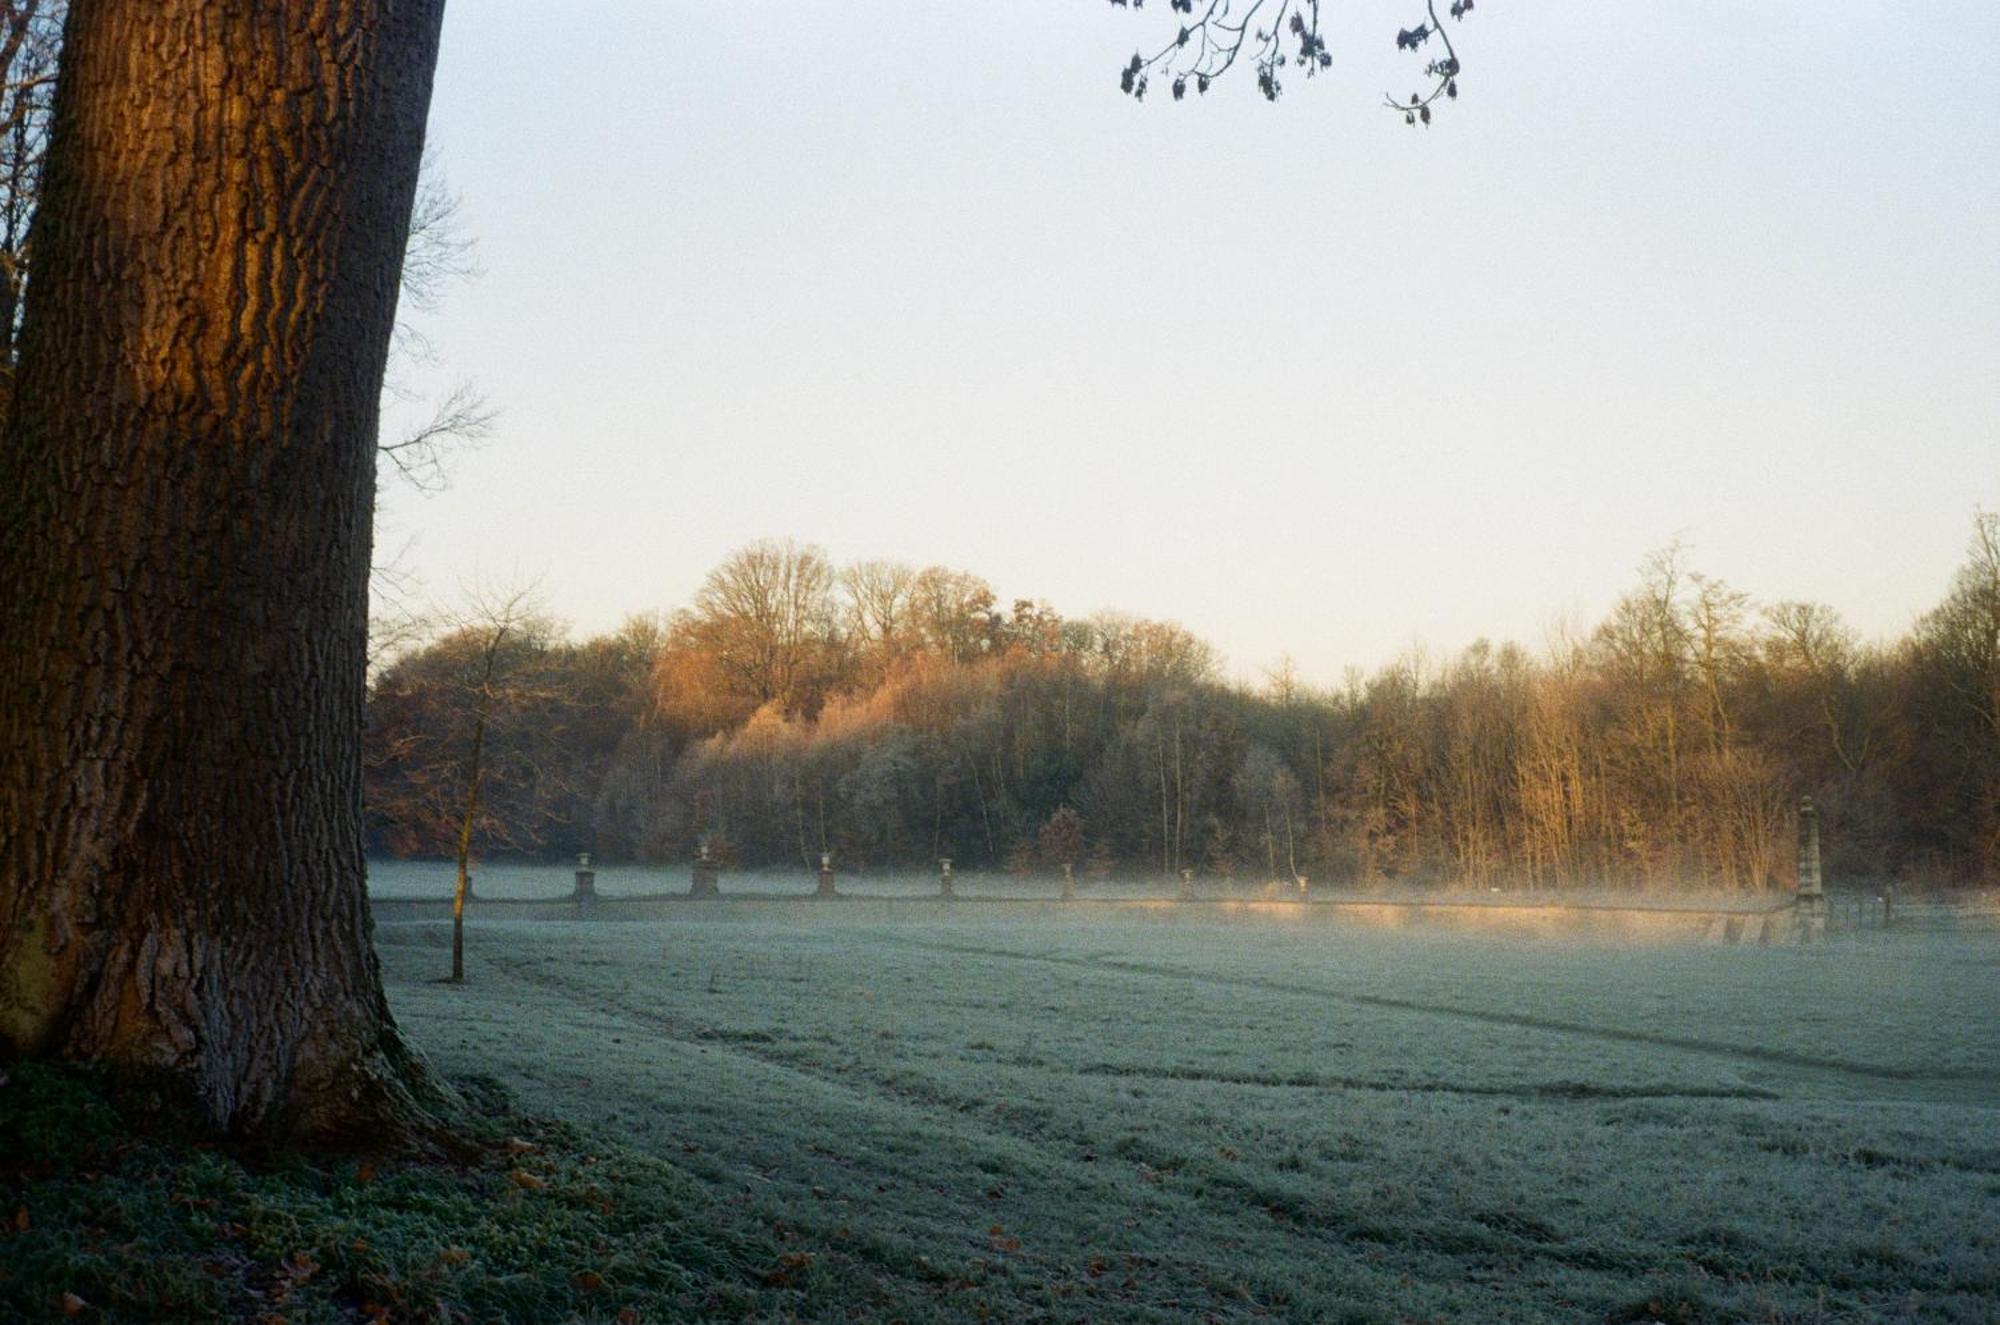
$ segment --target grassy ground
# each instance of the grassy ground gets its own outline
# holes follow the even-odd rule
[[[1387,930],[1297,909],[727,902],[663,907],[650,921],[473,921],[468,986],[438,986],[447,930],[433,920],[386,921],[379,935],[397,1014],[436,1064],[469,1085],[488,1147],[470,1166],[301,1161],[264,1169],[210,1149],[131,1141],[114,1102],[88,1078],[26,1071],[0,1090],[0,1319],[517,1321],[841,1320],[904,1321],[1842,1322],[2000,1319],[2000,974],[1991,934],[1873,932],[1818,950],[1582,941],[1456,924]]]
[[[626,1147],[593,1143],[563,1124],[512,1114],[497,1086],[462,1082],[483,1157],[462,1163],[348,1159],[260,1164],[209,1146],[158,1134],[159,1116],[148,1107],[149,1140],[133,1140],[133,1110],[92,1075],[30,1066],[15,1071],[0,1092],[0,1320],[340,1322],[479,1321],[649,1321],[703,1318],[782,1318],[787,1249],[751,1230],[711,1220],[711,1197],[674,1167]]]
[[[1050,907],[743,903],[674,908],[656,923],[484,923],[473,932],[473,983],[461,990],[424,983],[441,961],[442,929],[425,922],[383,928],[394,999],[417,1039],[449,1069],[488,1071],[516,1085],[525,1104],[674,1161],[724,1206],[732,1226],[760,1231],[814,1258],[798,1310],[837,1319],[853,1304],[836,1282],[873,1284],[909,1318],[1095,1320],[1240,1319],[1476,1321],[1992,1321],[2000,1307],[2000,978],[1989,935],[1877,934],[1824,949],[1585,945],[1468,930],[1364,930],[1285,909],[1081,911]]]

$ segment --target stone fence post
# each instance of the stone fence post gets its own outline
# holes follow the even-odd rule
[[[699,844],[697,856],[693,864],[690,898],[719,898],[718,867],[707,842]]]
[[[940,872],[940,897],[950,899],[954,897],[952,862],[952,858],[940,858],[939,862]]]
[[[821,853],[815,896],[822,898],[833,898],[838,896],[835,887],[835,876],[830,853]]]
[[[580,904],[588,904],[594,902],[597,898],[594,885],[595,873],[591,866],[590,853],[579,853],[577,868],[575,872],[572,899]]]
[[[1062,877],[1061,900],[1066,901],[1074,901],[1076,896],[1073,873],[1073,866],[1069,861],[1062,864]]]

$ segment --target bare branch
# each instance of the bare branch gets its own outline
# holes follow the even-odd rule
[[[1173,99],[1182,100],[1191,86],[1198,96],[1246,56],[1255,70],[1259,92],[1272,102],[1282,94],[1282,72],[1297,69],[1312,77],[1332,66],[1332,57],[1321,32],[1319,0],[1203,0],[1169,0],[1170,11],[1186,16],[1167,43],[1150,56],[1136,52],[1121,70],[1121,90],[1137,99],[1143,99],[1155,77],[1167,78]],[[1407,102],[1385,97],[1389,107],[1405,114],[1407,122],[1429,124],[1432,104],[1440,98],[1456,99],[1460,62],[1438,19],[1434,0],[1424,0],[1429,21],[1396,33],[1397,48],[1414,52],[1434,35],[1440,38],[1447,54],[1426,66],[1429,93],[1413,93]],[[1455,21],[1474,10],[1474,0],[1452,0],[1447,11]],[[1139,8],[1144,0],[1110,0],[1114,6]]]
[[[378,443],[378,452],[394,465],[399,475],[420,491],[437,493],[450,484],[446,461],[457,452],[477,447],[489,437],[497,419],[497,412],[473,383],[460,382],[439,403],[429,420],[396,441]]]
[[[413,205],[402,271],[402,295],[416,311],[435,311],[451,283],[475,279],[482,272],[474,256],[476,241],[466,233],[462,211],[462,197],[450,188],[428,151],[420,169],[418,189]]]

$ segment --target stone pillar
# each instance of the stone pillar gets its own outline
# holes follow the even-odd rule
[[[954,896],[952,862],[951,858],[940,858],[939,862],[940,872],[940,897],[951,900]]]
[[[1303,902],[1309,900],[1309,881],[1307,876],[1300,874],[1294,874],[1297,900]]]
[[[838,896],[835,887],[835,876],[830,853],[821,853],[817,880],[816,896],[822,898],[833,898]]]
[[[594,886],[595,874],[590,865],[590,853],[580,853],[574,879],[573,899],[581,904],[594,902],[597,896]]]
[[[708,844],[704,842],[700,844],[693,866],[690,898],[719,898],[718,866],[711,854]]]
[[[1180,882],[1177,900],[1185,902],[1194,900],[1193,873],[1192,868],[1181,868],[1180,873]]]
[[[1068,901],[1074,901],[1076,896],[1073,873],[1073,865],[1066,861],[1062,866],[1062,877],[1061,900]]]
[[[1799,815],[1799,847],[1797,905],[1800,941],[1809,943],[1825,941],[1829,906],[1823,887],[1821,872],[1818,811],[1809,796],[1801,800]]]

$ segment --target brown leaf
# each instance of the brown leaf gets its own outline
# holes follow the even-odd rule
[[[18,1206],[13,1215],[13,1227],[18,1231],[27,1231],[31,1225],[30,1215],[27,1206],[23,1204]]]
[[[505,1147],[510,1154],[525,1154],[534,1152],[537,1148],[535,1144],[520,1138],[510,1136],[505,1143]]]
[[[357,1169],[355,1179],[357,1183],[365,1184],[373,1182],[377,1175],[376,1165],[372,1162],[362,1162]]]
[[[620,1310],[615,1319],[617,1325],[638,1325],[641,1320],[640,1312],[629,1306]]]
[[[82,1313],[85,1309],[87,1304],[81,1297],[71,1292],[64,1292],[59,1299],[60,1308],[65,1316],[74,1317]]]
[[[573,1275],[571,1279],[572,1284],[579,1292],[588,1293],[594,1293],[600,1291],[604,1286],[604,1280],[597,1272],[585,1270]]]
[[[443,1249],[439,1255],[440,1260],[449,1265],[456,1266],[462,1266],[468,1263],[470,1259],[470,1253],[467,1249],[456,1246],[450,1246]]]
[[[510,1180],[517,1186],[529,1190],[541,1190],[547,1188],[547,1180],[518,1168],[509,1173]]]

